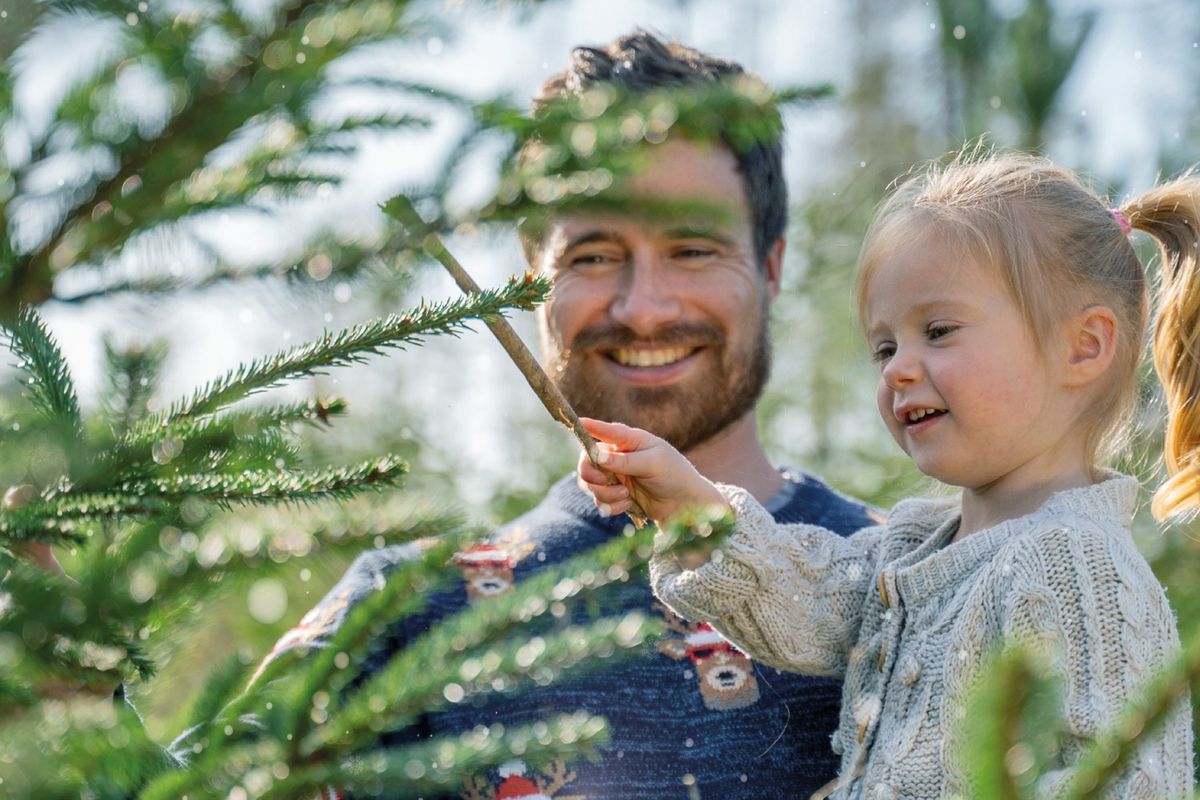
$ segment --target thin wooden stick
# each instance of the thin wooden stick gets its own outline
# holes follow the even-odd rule
[[[538,362],[505,318],[497,316],[486,323],[552,417],[561,422],[570,430],[583,447],[593,465],[602,470],[597,461],[597,442],[583,426],[574,410],[558,388],[549,378]],[[407,198],[397,197],[391,203],[403,202],[408,206],[404,210],[406,216],[411,215],[414,223],[420,222],[423,235],[421,243],[424,250],[447,270],[463,292],[467,294],[480,293],[480,288],[435,233],[426,231],[423,222]],[[636,528],[642,528],[647,522],[647,517],[636,501],[631,498],[631,507],[627,513]]]

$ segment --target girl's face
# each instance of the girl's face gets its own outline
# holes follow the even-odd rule
[[[994,269],[972,258],[956,255],[950,247],[914,246],[881,262],[866,287],[864,320],[869,346],[881,370],[877,396],[879,411],[892,436],[922,472],[949,484],[982,491],[1003,482],[1012,487],[1052,477],[1067,456],[1077,456],[1072,430],[1075,412],[1054,366],[1065,349],[1055,342],[1045,342],[1039,351],[1033,333]]]

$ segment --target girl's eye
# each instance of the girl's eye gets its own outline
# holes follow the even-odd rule
[[[878,345],[872,354],[872,360],[876,363],[881,365],[887,362],[895,352],[895,346],[890,343]]]
[[[937,324],[929,326],[927,333],[930,340],[937,340],[955,331],[957,326],[946,324]]]

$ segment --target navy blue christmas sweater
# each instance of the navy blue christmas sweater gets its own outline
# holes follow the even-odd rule
[[[581,759],[532,770],[520,762],[509,763],[495,773],[464,776],[463,798],[546,800],[739,800],[805,797],[837,775],[838,761],[830,747],[830,736],[837,726],[841,681],[784,673],[750,660],[705,624],[690,624],[670,613],[651,595],[643,569],[620,587],[603,612],[620,613],[638,610],[664,618],[670,633],[637,655],[572,676],[569,672],[548,686],[456,705],[423,720],[419,736],[457,735],[479,726],[502,722],[507,728],[581,710],[606,717],[612,736],[598,763]],[[376,642],[364,668],[368,674],[384,666],[391,655],[433,624],[472,603],[487,602],[538,569],[564,561],[623,533],[628,518],[603,518],[570,476],[557,483],[539,505],[453,560],[462,577],[451,590],[434,593],[423,612],[400,622]],[[289,648],[319,646],[356,603],[377,589],[395,566],[415,556],[411,546],[400,545],[364,552],[329,593],[279,644],[274,655]],[[880,521],[875,512],[837,493],[813,477],[788,470],[783,492],[767,505],[779,522],[816,524],[844,535]],[[383,735],[380,744],[401,744],[403,740]]]

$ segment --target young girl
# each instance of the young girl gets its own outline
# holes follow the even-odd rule
[[[745,490],[710,483],[665,442],[638,429],[588,420],[589,430],[606,445],[600,460],[621,482],[608,486],[606,475],[581,458],[579,474],[604,512],[626,511],[631,494],[654,519],[664,520],[684,507],[714,502],[733,509],[737,529],[703,565],[688,570],[668,555],[651,562],[655,592],[683,618],[711,623],[753,658],[790,671],[845,676],[841,721],[832,743],[843,759],[835,798],[939,798],[973,794],[960,754],[966,694],[991,652],[1018,641],[1044,652],[1063,678],[1066,733],[1053,770],[1037,785],[1037,796],[1054,796],[1078,756],[1179,648],[1178,633],[1162,589],[1130,539],[1138,483],[1097,465],[1129,420],[1147,316],[1146,277],[1127,235],[1135,228],[1154,236],[1162,251],[1162,297],[1155,338],[1155,358],[1172,413],[1166,450],[1170,479],[1153,502],[1159,516],[1198,508],[1199,412],[1191,399],[1200,389],[1200,286],[1197,282],[1200,178],[1182,178],[1111,210],[1067,172],[1032,156],[962,156],[946,167],[933,166],[900,186],[879,210],[860,254],[857,294],[861,323],[880,372],[878,408],[888,430],[923,473],[963,489],[959,500],[906,500],[895,507],[888,523],[843,539],[815,526],[779,525]],[[1109,795],[1159,799],[1192,796],[1190,704],[1184,699],[1130,760]]]

